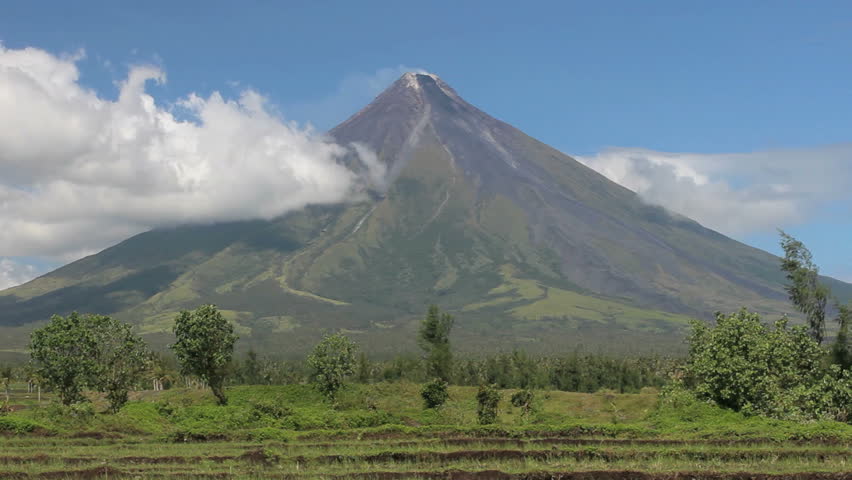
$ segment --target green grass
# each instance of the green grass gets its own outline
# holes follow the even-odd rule
[[[640,394],[536,392],[538,413],[526,419],[508,405],[511,390],[503,391],[499,423],[487,426],[476,425],[475,388],[450,387],[450,401],[439,410],[424,410],[420,404],[419,385],[404,382],[348,386],[333,406],[308,385],[229,387],[229,406],[217,407],[208,391],[182,389],[133,393],[132,401],[116,414],[78,414],[46,401],[0,418],[0,478],[215,478],[395,478],[462,478],[482,471],[480,478],[519,478],[548,478],[567,472],[590,472],[586,478],[620,478],[618,471],[644,471],[648,480],[679,472],[690,472],[690,478],[723,478],[736,472],[767,473],[804,479],[822,472],[849,472],[852,426],[833,422],[802,424],[748,417],[701,403],[660,404],[652,389]],[[96,411],[106,408],[102,399],[93,396]]]
[[[178,432],[198,432],[234,438],[251,437],[257,429],[279,429],[285,437],[300,432],[367,432],[373,430],[398,430],[407,434],[445,432],[496,432],[507,435],[523,436],[531,432],[586,431],[608,436],[677,439],[770,439],[778,441],[817,438],[852,440],[852,426],[835,422],[798,423],[747,416],[701,403],[660,407],[654,389],[638,394],[618,394],[607,392],[590,394],[555,391],[536,391],[535,413],[525,418],[520,410],[510,406],[508,400],[514,390],[503,390],[498,424],[484,427],[476,423],[475,387],[450,387],[450,400],[441,409],[423,410],[418,384],[406,382],[347,385],[334,404],[329,403],[309,385],[231,387],[227,391],[230,403],[226,406],[216,406],[212,395],[206,390],[175,389],[161,392],[146,391],[132,394],[130,403],[115,415],[99,414],[77,418],[58,407],[46,395],[40,407],[31,398],[27,408],[2,417],[8,422],[30,422],[61,435],[90,431],[99,431],[168,437]],[[105,410],[106,405],[102,398],[92,396],[96,412]],[[13,395],[11,404],[16,404],[17,395]]]
[[[622,327],[640,331],[659,331],[661,326],[667,331],[681,329],[688,325],[689,320],[687,316],[640,308],[608,299],[600,298],[546,285],[530,278],[520,278],[516,267],[509,265],[503,265],[500,270],[503,278],[503,283],[489,291],[487,300],[463,306],[462,312],[468,312],[487,308],[510,307],[509,312],[518,319],[533,321],[551,318],[561,318],[576,328],[582,323],[595,322],[604,325],[612,323]]]

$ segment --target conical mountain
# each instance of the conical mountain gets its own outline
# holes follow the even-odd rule
[[[110,313],[137,323],[140,331],[157,344],[167,342],[174,312],[208,302],[217,304],[237,323],[244,345],[285,354],[300,354],[326,329],[342,329],[371,351],[396,352],[412,350],[417,319],[431,302],[455,312],[457,345],[467,349],[520,347],[544,352],[582,346],[615,350],[661,350],[680,344],[688,318],[708,318],[712,312],[748,306],[772,314],[788,310],[777,258],[705,228],[694,221],[642,202],[635,193],[614,183],[575,160],[470,105],[435,74],[406,73],[369,105],[329,132],[339,143],[366,145],[387,165],[387,179],[362,203],[308,209],[276,219],[147,232],[21,286],[0,293],[1,349],[21,349],[32,326],[54,314],[74,310]],[[833,281],[836,292],[848,296],[850,285]]]

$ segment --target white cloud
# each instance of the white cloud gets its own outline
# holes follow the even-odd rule
[[[647,202],[663,206],[725,234],[736,235],[773,231],[777,228],[799,224],[818,214],[821,208],[835,202],[852,199],[852,143],[821,148],[724,154],[667,153],[635,148],[614,148],[605,150],[594,156],[576,158],[611,179],[635,191]]]
[[[0,256],[39,256],[70,260],[98,250],[139,232],[164,225],[275,217],[308,204],[335,203],[359,197],[366,184],[377,183],[384,173],[364,147],[340,146],[312,130],[281,119],[263,96],[252,90],[243,90],[237,99],[224,98],[216,91],[206,98],[191,93],[169,108],[159,104],[146,91],[146,82],[166,82],[165,74],[159,67],[139,66],[131,68],[116,100],[107,99],[80,85],[76,62],[83,53],[62,57],[35,48],[7,49],[0,45]],[[360,155],[364,172],[350,171],[340,159],[348,155]]]
[[[24,283],[38,276],[41,272],[37,270],[34,266],[21,263],[5,258],[0,258],[0,290]]]

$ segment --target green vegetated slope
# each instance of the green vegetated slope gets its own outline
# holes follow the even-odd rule
[[[852,445],[852,426],[831,422],[800,424],[745,416],[701,403],[658,404],[656,393],[626,394],[535,391],[534,412],[525,416],[507,401],[513,391],[502,391],[498,423],[487,426],[476,425],[476,388],[451,386],[449,402],[439,410],[423,410],[418,385],[404,382],[348,386],[334,407],[307,385],[229,388],[230,405],[219,408],[208,391],[176,390],[139,394],[116,415],[77,410],[74,415],[53,406],[33,407],[0,417],[0,476],[14,478],[154,478],[181,476],[189,478],[398,478],[644,478],[760,478],[772,474],[778,479],[840,479],[849,469],[849,450]]]
[[[341,329],[368,350],[390,354],[411,350],[417,320],[430,302],[458,314],[456,345],[466,350],[523,348],[544,353],[582,346],[587,349],[642,351],[679,349],[687,318],[709,318],[715,310],[735,310],[742,306],[776,316],[788,311],[776,257],[722,236],[690,220],[640,201],[637,196],[565,155],[474,108],[437,77],[407,74],[360,112],[330,132],[342,144],[358,142],[373,149],[388,168],[388,187],[375,189],[345,205],[309,208],[274,220],[173,228],[145,233],[16,288],[0,293],[0,350],[7,355],[22,354],[30,330],[53,314],[76,310],[116,315],[136,323],[148,340],[158,346],[167,343],[174,313],[204,303],[215,303],[236,323],[242,346],[288,355],[301,355],[327,329]],[[835,293],[850,298],[852,286],[834,281]]]

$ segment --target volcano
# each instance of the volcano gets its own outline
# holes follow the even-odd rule
[[[236,324],[242,346],[285,356],[300,355],[325,331],[342,330],[371,352],[398,353],[415,349],[416,323],[429,304],[435,303],[456,315],[455,347],[469,350],[522,348],[545,353],[580,347],[635,352],[680,348],[689,318],[710,318],[713,312],[747,307],[777,316],[789,310],[777,257],[726,237],[684,217],[644,202],[635,194],[567,156],[469,104],[437,75],[408,72],[360,111],[328,133],[340,144],[360,144],[373,150],[387,167],[387,177],[358,203],[308,208],[271,221],[250,221],[149,231],[0,294],[0,350],[18,350],[26,346],[28,332],[54,314],[78,311],[111,314],[131,322],[154,345],[167,344],[176,311],[214,302]],[[850,297],[852,286],[827,279],[838,295]]]

